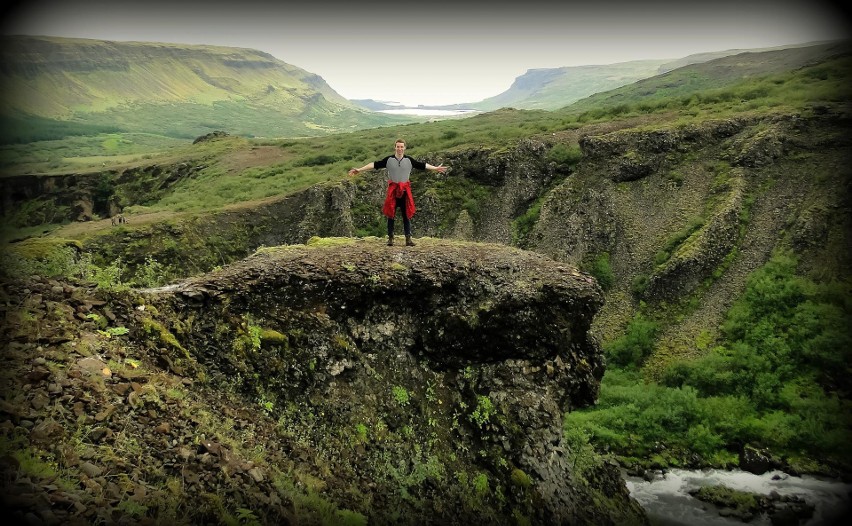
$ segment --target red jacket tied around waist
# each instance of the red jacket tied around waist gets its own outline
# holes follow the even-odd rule
[[[406,199],[405,204],[405,213],[408,220],[415,214],[415,205],[409,181],[399,183],[390,181],[388,183],[387,195],[382,210],[383,214],[389,218],[394,218],[396,211],[396,203],[397,199],[402,197]]]

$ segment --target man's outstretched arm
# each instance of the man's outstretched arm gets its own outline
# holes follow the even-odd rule
[[[436,171],[440,173],[445,173],[448,167],[443,166],[443,164],[436,166],[426,163],[425,165],[427,170]]]
[[[361,172],[361,171],[372,170],[374,169],[374,162],[371,162],[367,164],[360,168],[353,168],[349,170],[348,175],[351,176],[355,175]]]

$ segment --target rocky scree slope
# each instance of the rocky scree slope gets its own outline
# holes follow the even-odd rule
[[[650,310],[664,313],[667,306],[694,306],[674,310],[658,346],[663,355],[695,356],[701,352],[695,342],[705,330],[714,339],[725,312],[744,289],[748,275],[768,261],[775,250],[790,250],[800,260],[800,271],[818,279],[845,278],[852,271],[850,185],[850,121],[846,112],[834,111],[814,115],[784,114],[713,119],[698,123],[584,135],[578,140],[585,156],[570,176],[543,199],[540,216],[525,247],[571,265],[587,268],[604,253],[609,259],[613,280],[606,294],[607,300],[592,329],[603,342],[615,338],[644,301]]]
[[[339,520],[361,514],[372,524],[504,524],[516,519],[537,524],[644,524],[644,513],[629,496],[616,467],[603,462],[578,469],[561,431],[563,412],[594,403],[603,369],[601,352],[587,331],[602,302],[602,292],[591,277],[540,255],[503,246],[424,239],[415,247],[386,247],[376,237],[365,240],[317,240],[307,245],[268,248],[221,270],[159,289],[105,293],[85,284],[42,280],[4,284],[6,366],[3,370],[2,437],[3,504],[17,517],[47,523],[206,522],[248,511],[262,524],[309,522],[310,503],[322,498]]]

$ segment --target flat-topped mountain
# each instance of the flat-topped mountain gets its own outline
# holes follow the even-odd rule
[[[7,36],[0,39],[0,85],[4,90],[0,102],[0,116],[24,120],[39,118],[116,127],[119,131],[153,133],[172,136],[193,137],[219,129],[229,129],[233,134],[255,136],[314,135],[374,126],[384,123],[402,121],[364,110],[336,93],[321,77],[258,50],[228,47],[147,42],[126,42],[50,37]]]

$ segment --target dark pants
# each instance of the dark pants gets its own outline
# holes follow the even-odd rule
[[[411,237],[411,224],[406,212],[406,199],[405,196],[397,198],[395,208],[401,208],[402,216],[403,220],[404,232],[407,237]],[[391,237],[394,235],[394,230],[395,218],[387,218],[387,226],[388,236]]]

